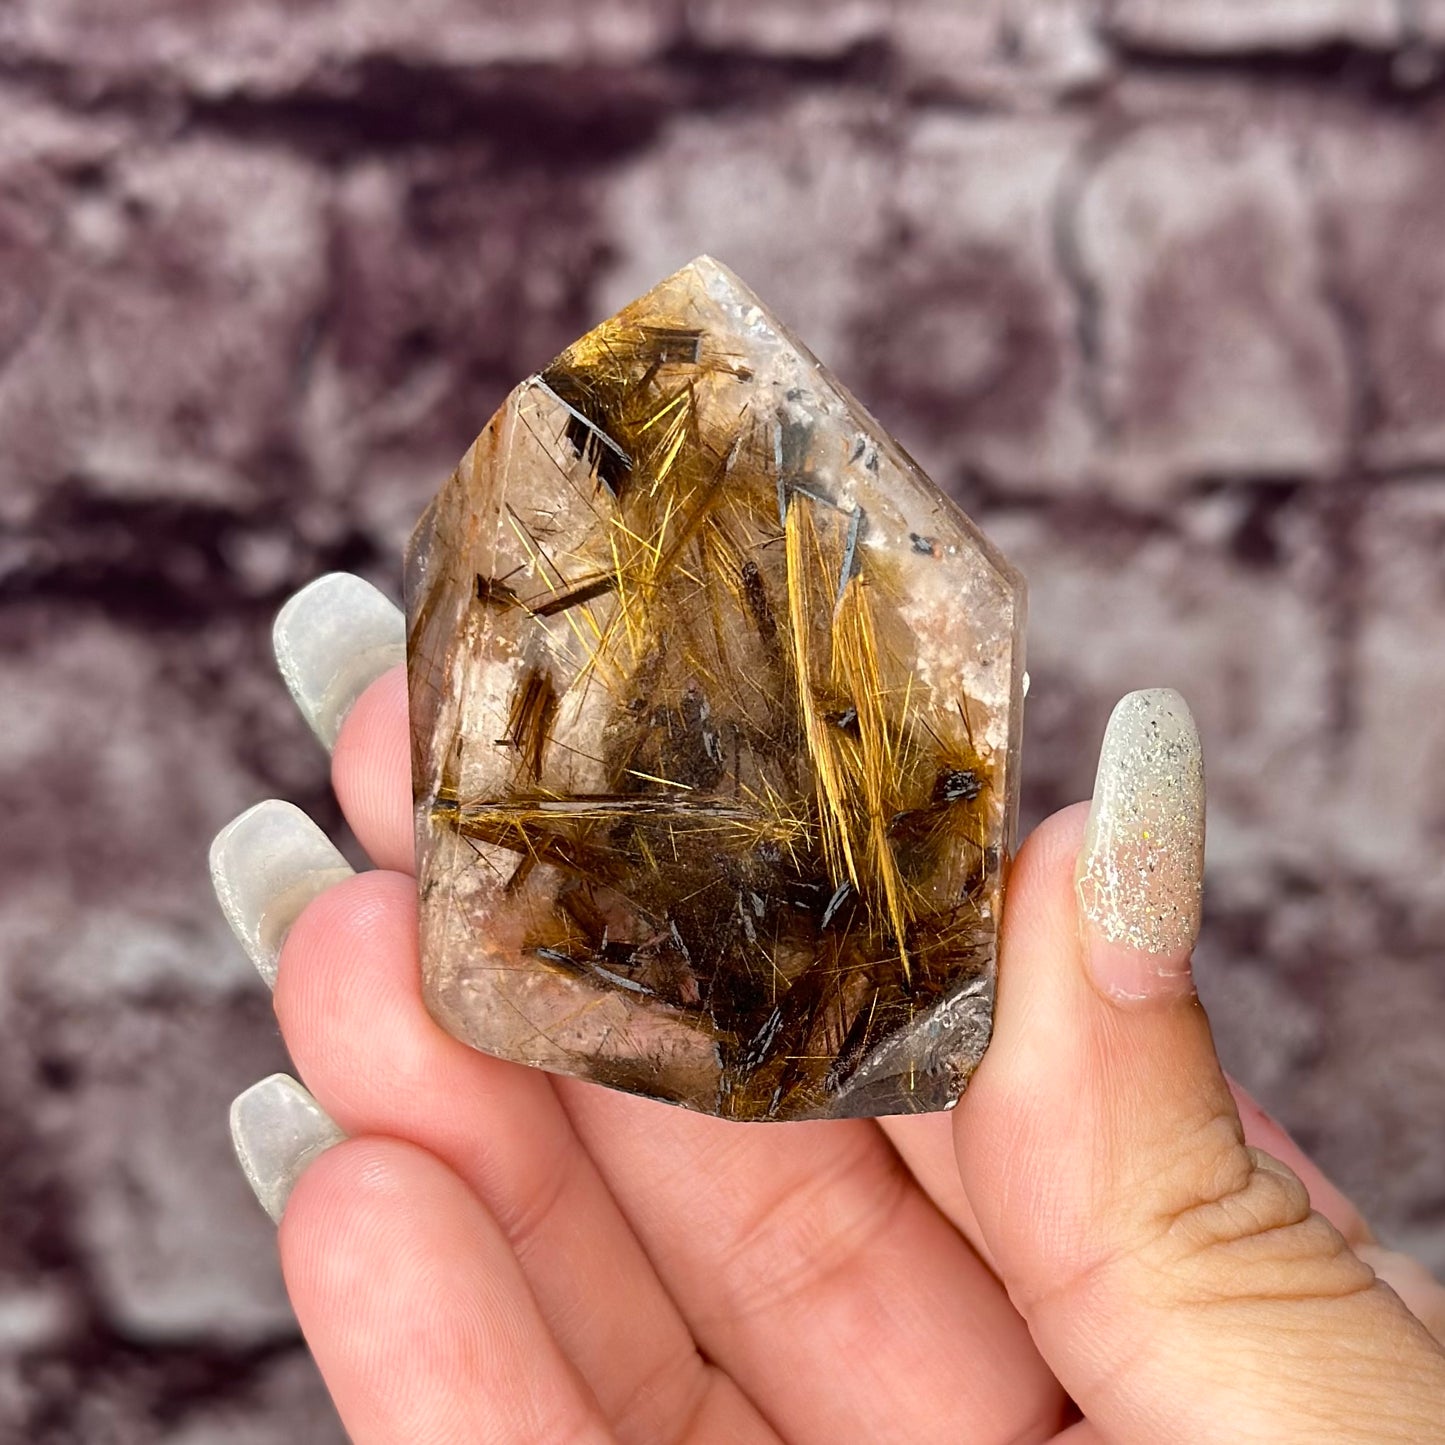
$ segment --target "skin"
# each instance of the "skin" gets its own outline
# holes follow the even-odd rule
[[[333,886],[308,906],[286,938],[275,1005],[299,1075],[350,1138],[312,1163],[289,1200],[279,1240],[295,1311],[355,1442],[790,1441],[1140,1442],[1429,1441],[1445,1439],[1445,1292],[1411,1262],[1378,1250],[1357,1212],[1249,1098],[1230,1090],[1192,989],[1120,1003],[1090,982],[1073,886],[1087,810],[1069,809],[1040,826],[1016,860],[1004,926],[995,1043],[954,1114],[879,1121],[743,1127],[517,1067],[465,1049],[432,1023],[419,997],[404,678],[396,669],[371,686],[345,720],[332,773],[347,819],[377,869]]]

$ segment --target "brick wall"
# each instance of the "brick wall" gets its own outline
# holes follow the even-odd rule
[[[1438,0],[796,0],[514,0],[477,6],[462,0],[13,0],[0,11],[0,750],[0,1433],[40,1444],[266,1445],[339,1439],[283,1302],[265,1225],[230,1162],[223,1121],[231,1094],[283,1061],[266,1001],[210,903],[203,850],[215,828],[262,795],[289,795],[335,823],[320,759],[268,664],[268,621],[285,594],[324,568],[353,567],[396,594],[399,548],[425,500],[510,386],[608,311],[704,248],[747,277],[1029,572],[1033,589],[1027,816],[1088,793],[1097,740],[1114,698],[1140,684],[1179,685],[1198,710],[1211,768],[1210,894],[1200,977],[1226,1059],[1359,1199],[1388,1238],[1445,1268],[1445,966],[1445,80],[1445,5]]]

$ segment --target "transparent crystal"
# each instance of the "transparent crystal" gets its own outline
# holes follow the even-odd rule
[[[600,326],[510,396],[421,520],[408,555],[409,668],[424,980],[430,1010],[458,1039],[505,1058],[737,1119],[795,1119],[924,1111],[955,1103],[990,1037],[1001,891],[1014,828],[1023,683],[1023,580],[877,424],[724,266],[702,257]]]

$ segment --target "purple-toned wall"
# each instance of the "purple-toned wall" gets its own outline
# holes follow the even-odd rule
[[[505,0],[10,0],[0,7],[0,1405],[0,1437],[48,1445],[326,1445],[341,1438],[287,1314],[266,1225],[230,1160],[224,1113],[233,1093],[284,1062],[266,998],[212,905],[204,862],[210,834],[246,804],[279,793],[336,822],[322,762],[268,661],[270,616],[290,590],[329,567],[359,570],[394,594],[408,524],[509,387],[592,322],[704,248],[748,278],[1027,570],[1033,589],[1026,815],[1084,796],[1107,709],[1129,687],[1178,685],[1199,713],[1210,769],[1210,882],[1200,981],[1227,1062],[1351,1190],[1391,1242],[1445,1263],[1445,0],[796,0]]]

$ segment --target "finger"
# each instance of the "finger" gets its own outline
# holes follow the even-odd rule
[[[359,698],[340,731],[332,761],[333,786],[349,825],[375,866],[409,874],[415,872],[415,862],[405,668],[397,666],[382,674]]]
[[[287,1286],[301,1327],[355,1445],[394,1445],[401,1441],[462,1441],[582,1445],[614,1439],[596,1402],[548,1330],[503,1233],[466,1185],[426,1152],[394,1139],[355,1139],[330,1149],[308,1168],[292,1194],[281,1223],[280,1250]]]
[[[939,1210],[962,1235],[991,1271],[997,1273],[989,1246],[981,1231],[960,1177],[954,1143],[954,1125],[950,1112],[890,1117],[879,1120],[881,1128],[917,1182]]]
[[[945,1114],[890,1117],[879,1122],[920,1185],[992,1268],[992,1257],[959,1176],[951,1118]],[[1312,1207],[1320,1211],[1354,1247],[1371,1243],[1373,1236],[1355,1206],[1340,1192],[1286,1132],[1237,1081],[1229,1079],[1229,1086],[1239,1111],[1247,1144],[1265,1151],[1294,1170],[1309,1191]]]
[[[333,843],[302,810],[289,803],[274,799],[263,801],[241,814],[216,835],[209,852],[210,873],[217,899],[233,933],[269,988],[274,988],[284,939],[305,907],[331,886],[352,876],[353,870]]]
[[[254,1195],[275,1224],[279,1224],[294,1186],[307,1166],[322,1153],[344,1140],[345,1135],[304,1086],[285,1074],[273,1074],[250,1087],[233,1101],[230,1112],[230,1129],[237,1160]]]
[[[278,614],[273,629],[273,644],[278,666],[296,704],[324,747],[333,749],[341,726],[361,694],[375,679],[405,659],[405,626],[401,613],[383,594],[362,579],[349,573],[331,573],[317,579],[290,598]]]
[[[383,1134],[411,1141],[443,1160],[489,1206],[515,1251],[544,1316],[567,1355],[575,1361],[620,1437],[644,1442],[673,1438],[689,1420],[733,1431],[735,1439],[769,1438],[760,1418],[728,1379],[700,1358],[692,1337],[563,1112],[547,1076],[475,1052],[442,1033],[426,1011],[420,992],[414,879],[378,870],[333,887],[308,906],[286,940],[275,998],[288,1049],[307,1083],[333,1118],[350,1134]]]
[[[586,1121],[586,1147],[633,1223],[643,1219],[652,1231],[641,1240],[690,1326],[706,1323],[709,1338],[697,1341],[792,1439],[914,1439],[932,1429],[941,1412],[965,1409],[979,1422],[977,1439],[1026,1439],[1056,1427],[1063,1399],[995,1280],[907,1178],[879,1131],[868,1123],[742,1131],[586,1086],[573,1086],[567,1096],[576,1121]],[[352,775],[405,755],[405,693],[385,677],[364,694],[342,725],[332,772],[352,825],[374,856],[395,856],[411,827],[410,808],[352,814],[352,799],[385,795],[381,785]],[[318,1096],[341,1118],[346,1105],[327,1089],[355,1089],[392,1072],[349,1056],[323,1061],[303,1054],[307,1038],[338,1051],[364,1024],[336,1014],[355,968],[339,960],[316,971],[336,978],[303,1006],[290,1000],[292,945],[289,941],[277,997],[289,1043]],[[341,919],[325,924],[326,899],[308,909],[295,931],[297,955],[325,957],[328,939],[344,939]],[[553,1086],[542,1076],[512,1070],[445,1038],[447,1053],[470,1060],[465,1067],[523,1073],[529,1088]],[[424,1142],[450,1161],[476,1133],[465,1127],[463,1140],[442,1138],[434,1125]],[[394,1017],[401,1000],[391,997],[366,1002],[364,1016]],[[413,940],[404,969],[409,988],[416,988],[415,921],[409,914],[406,929]],[[510,1214],[482,1178],[477,1184],[506,1226]],[[533,1130],[514,1124],[516,1152],[535,1144]],[[550,1307],[548,1286],[533,1278],[544,1312]],[[937,1367],[939,1340],[951,1341],[942,1369]],[[560,1269],[562,1284],[588,1260]],[[615,1360],[628,1347],[611,1342],[606,1352]],[[574,1355],[590,1342],[563,1342]],[[400,938],[375,952],[398,953]],[[646,1341],[651,1331],[635,1328],[633,1339]]]
[[[368,725],[368,719],[379,716],[389,723],[398,707],[403,720],[406,712],[405,621],[398,607],[363,579],[344,572],[321,577],[290,598],[277,616],[272,636],[278,665],[298,707],[324,746],[333,752],[333,775],[340,801],[359,842],[377,867],[414,871],[408,728]]]
[[[725,1367],[791,1442],[912,1441],[934,1437],[940,1421],[967,1421],[970,1441],[1047,1440],[1058,1427],[1066,1404],[995,1279],[916,1186],[875,1125],[861,1121],[738,1126],[563,1078],[557,1086],[584,1140],[689,1323],[702,1350]]]
[[[956,1115],[956,1139],[963,1182],[1001,1271],[1051,1365],[1091,1422],[1111,1441],[1294,1439],[1364,1440],[1433,1438],[1445,1399],[1445,1354],[1310,1203],[1296,1175],[1267,1155],[1249,1148],[1189,978],[1188,961],[1197,921],[1204,810],[1197,735],[1177,694],[1132,694],[1110,720],[1087,837],[1080,809],[1054,817],[1031,838],[1014,866],[1004,926],[995,1039]]]
[[[358,1442],[432,1439],[609,1440],[592,1399],[545,1329],[515,1262],[494,1223],[466,1188],[429,1155],[389,1140],[346,1142],[338,1126],[301,1085],[278,1074],[244,1092],[231,1107],[231,1131],[239,1161],[258,1199],[282,1228],[281,1253],[293,1304],[351,1437]]]

